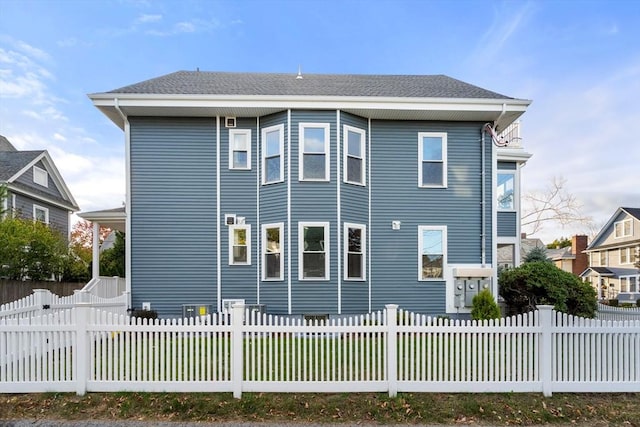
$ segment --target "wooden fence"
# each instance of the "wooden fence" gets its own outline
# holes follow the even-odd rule
[[[620,322],[577,318],[556,312],[549,306],[540,306],[536,311],[523,315],[485,322],[439,319],[403,311],[390,304],[381,312],[330,320],[326,323],[255,313],[236,303],[230,315],[220,313],[191,319],[138,319],[103,311],[82,304],[70,309],[32,319],[0,319],[0,393],[59,391],[77,393],[127,391],[165,392],[232,392],[237,399],[245,392],[386,392],[393,397],[399,392],[542,392],[546,397],[555,392],[640,392],[640,320]]]
[[[22,281],[16,280],[0,279],[0,305],[15,301],[31,294],[36,289],[46,289],[59,296],[68,296],[73,294],[75,290],[82,289],[86,283],[57,282],[49,281]]]

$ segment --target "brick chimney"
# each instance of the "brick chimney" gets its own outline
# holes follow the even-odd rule
[[[572,273],[575,275],[579,275],[587,269],[588,265],[588,258],[587,254],[582,252],[586,249],[588,239],[586,235],[574,235],[572,238],[572,242],[571,251],[575,258],[572,268]]]

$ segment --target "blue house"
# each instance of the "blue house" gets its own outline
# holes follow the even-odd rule
[[[479,289],[488,288],[497,296],[497,253],[511,253],[515,264],[519,253],[519,169],[530,156],[520,147],[517,122],[531,101],[508,97],[441,75],[345,75],[202,72],[181,71],[110,91],[89,95],[95,106],[124,131],[127,180],[126,226],[127,244],[127,285],[131,292],[131,308],[152,308],[164,317],[181,316],[190,305],[220,312],[235,300],[257,305],[268,313],[300,315],[309,314],[335,315],[375,311],[392,302],[410,310],[430,314],[469,313],[471,299]]]

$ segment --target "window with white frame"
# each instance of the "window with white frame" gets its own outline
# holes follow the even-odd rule
[[[251,170],[251,130],[247,129],[229,129],[229,169],[244,170]]]
[[[327,123],[299,123],[299,180],[306,181],[329,181],[329,161],[330,157],[329,152],[329,137],[330,125]]]
[[[301,222],[299,225],[299,280],[329,280],[329,223],[325,222]]]
[[[515,209],[515,174],[511,173],[499,172],[497,178],[497,186],[496,193],[498,210],[510,211]]]
[[[36,205],[33,205],[33,219],[37,221],[41,222],[45,224],[49,224],[49,209],[47,208]]]
[[[262,129],[262,184],[269,184],[284,181],[284,125],[280,124]]]
[[[600,252],[599,253],[599,260],[600,266],[608,266],[608,255],[607,251],[602,251]]]
[[[343,164],[344,174],[344,182],[352,184],[365,185],[365,172],[366,168],[365,157],[365,131],[345,124],[343,128],[344,148]]]
[[[620,264],[628,264],[632,263],[631,254],[632,253],[631,248],[620,248],[619,250],[619,254]]]
[[[47,171],[39,167],[35,166],[33,166],[33,181],[37,184],[46,187],[48,187],[48,175]]]
[[[264,224],[262,227],[262,242],[263,246],[262,271],[262,280],[266,281],[273,280],[283,280],[284,264],[283,247],[284,223],[277,223],[275,224]]]
[[[420,281],[439,280],[444,280],[444,269],[446,268],[447,260],[446,248],[447,248],[447,226],[419,226],[418,247],[419,258],[418,263],[419,272],[418,276]]]
[[[441,188],[447,186],[447,134],[440,132],[420,132],[418,135],[418,187],[432,187]]]
[[[229,265],[251,265],[251,225],[229,225]]]
[[[366,280],[366,226],[361,224],[356,224],[344,223],[344,276],[345,280]]]
[[[633,235],[633,231],[632,229],[633,223],[631,218],[629,218],[624,220],[620,221],[614,223],[614,237],[617,238],[628,237]]]

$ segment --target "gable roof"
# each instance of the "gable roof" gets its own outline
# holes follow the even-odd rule
[[[624,212],[635,219],[640,220],[640,208],[619,207],[604,226],[601,229],[592,241],[585,250],[586,251],[592,250],[596,247],[600,247],[599,242],[600,238],[608,231],[617,218],[621,212]]]
[[[20,175],[23,170],[33,163],[35,159],[39,158],[44,152],[42,149],[37,151],[0,151],[0,182],[11,182]]]
[[[176,116],[209,117],[224,116],[247,117],[261,116],[291,109],[336,109],[373,119],[436,120],[494,122],[496,131],[500,131],[524,113],[530,101],[510,97],[442,75],[396,75],[320,74],[250,73],[192,71],[179,71],[106,92],[89,94],[95,106],[122,129],[127,116]]]
[[[16,149],[9,141],[5,136],[0,135],[0,152],[9,151],[17,151]]]

